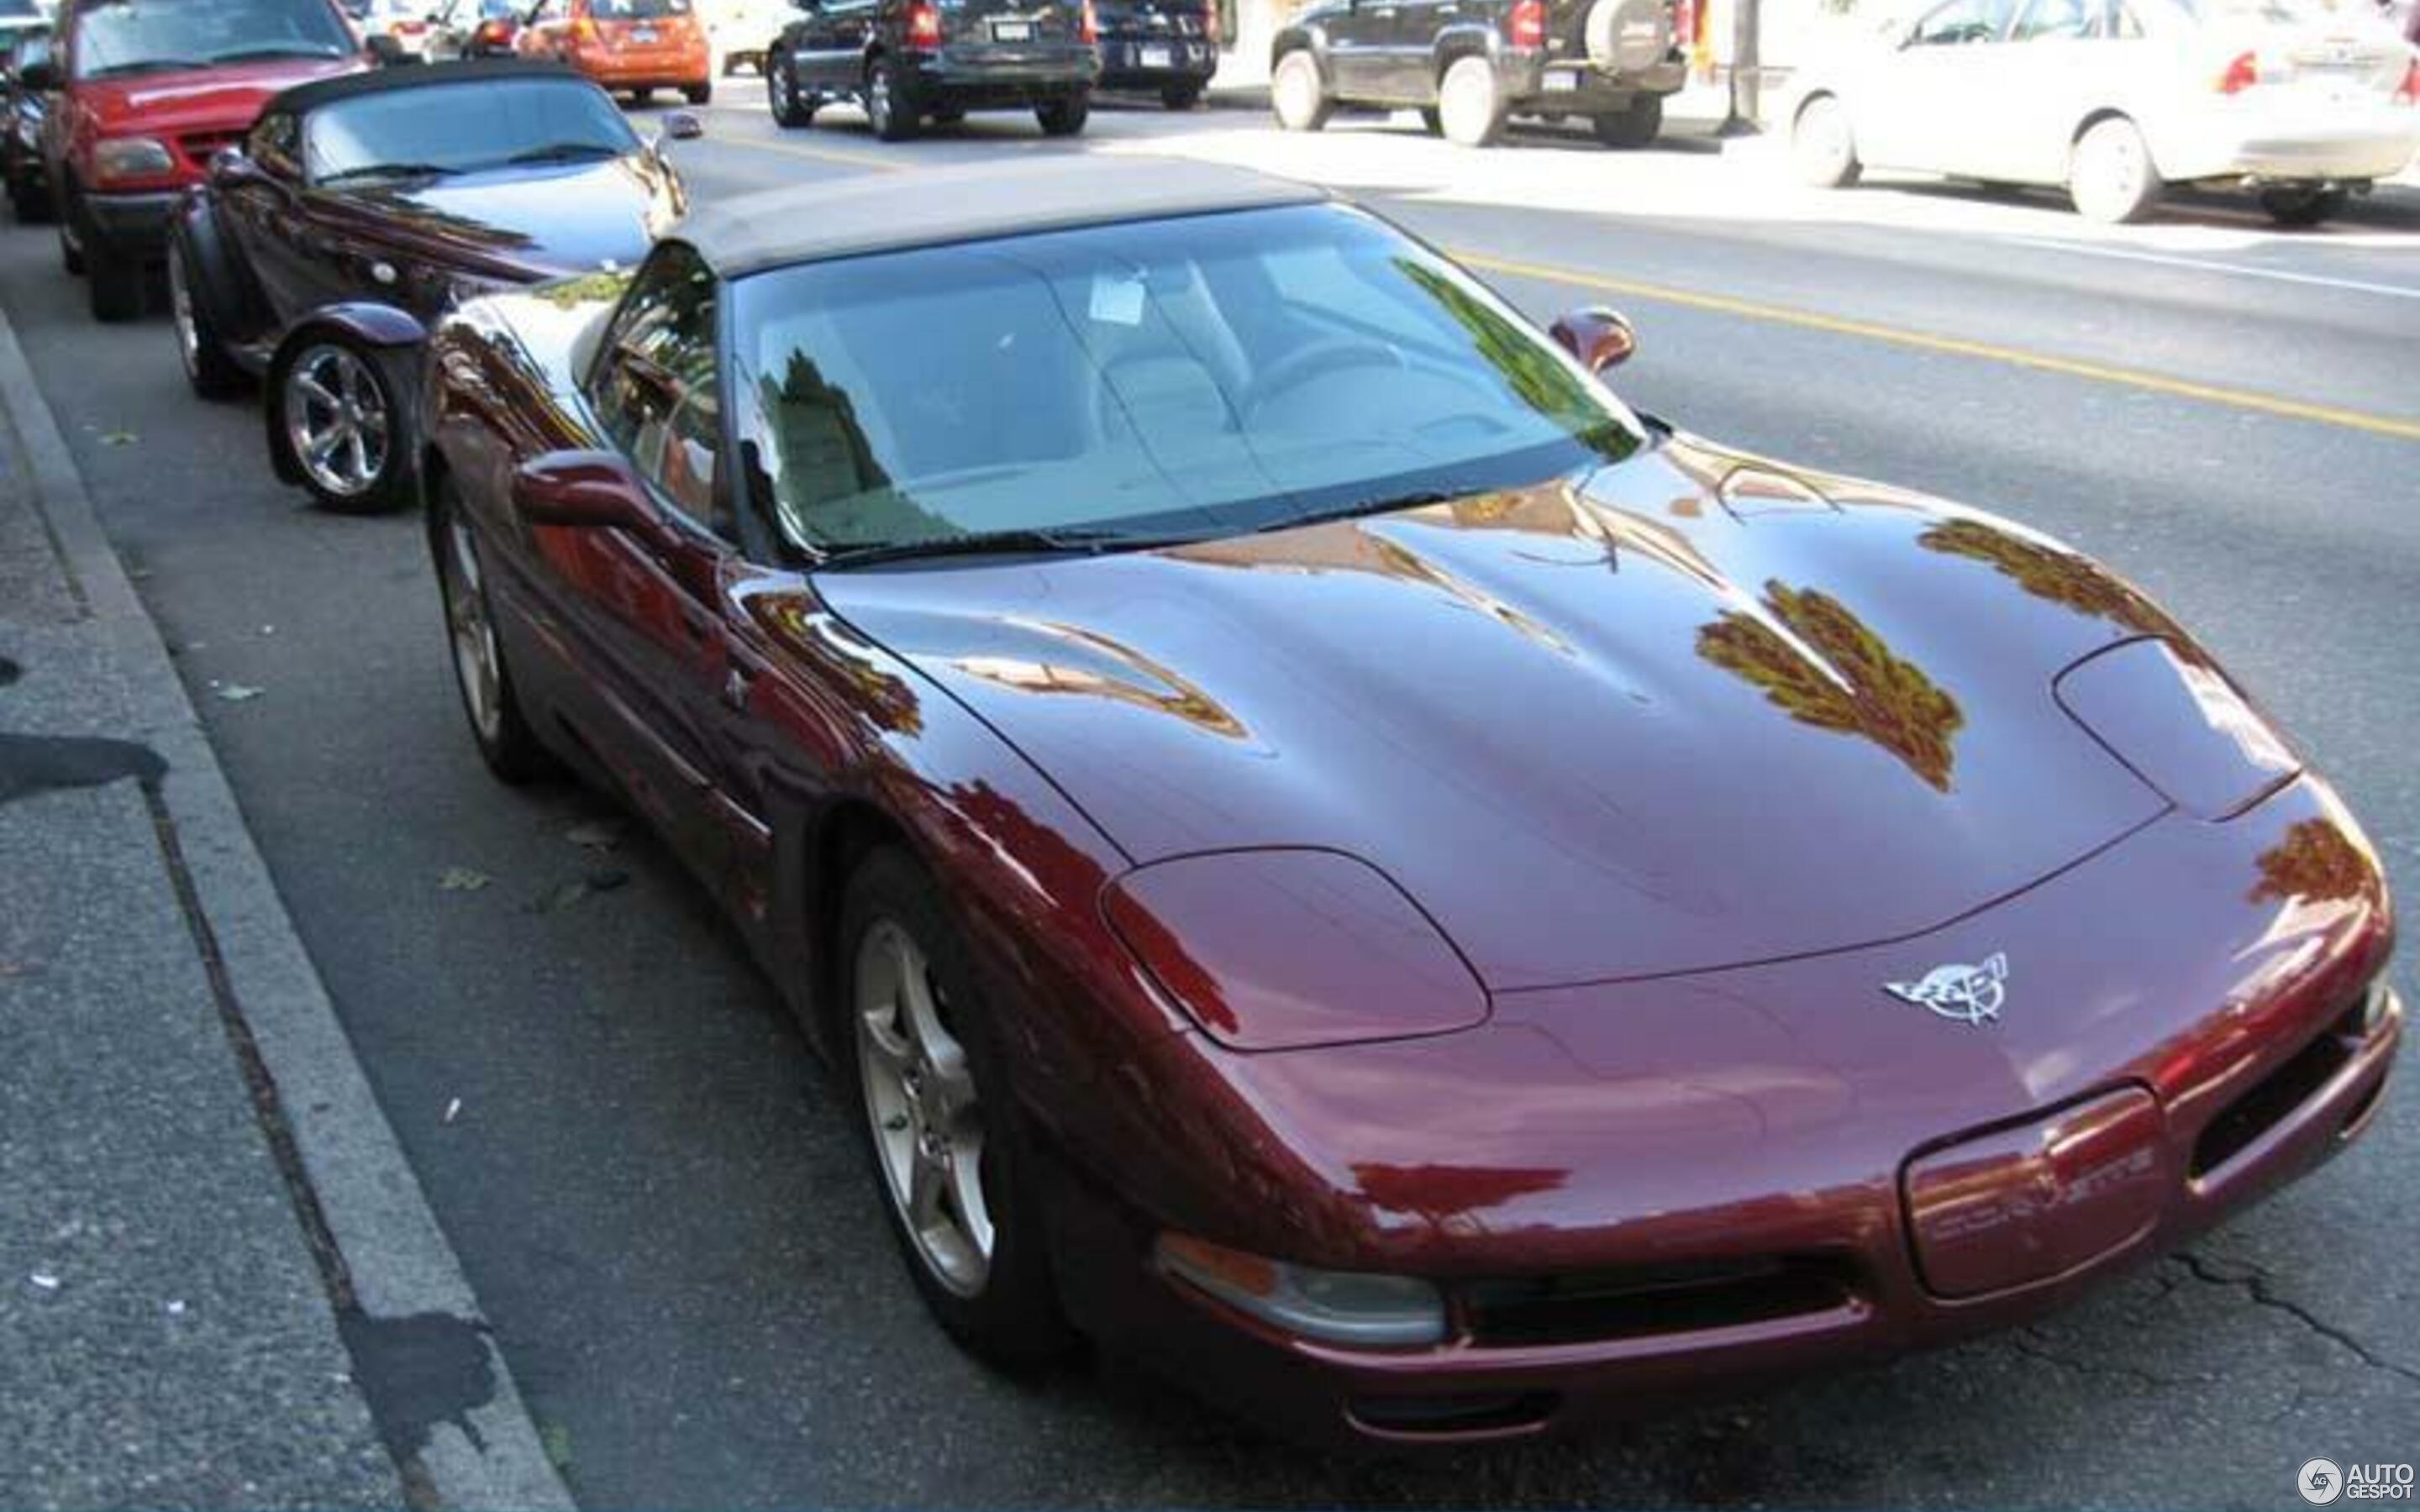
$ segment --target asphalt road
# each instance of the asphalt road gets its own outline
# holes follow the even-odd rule
[[[98,506],[172,642],[293,915],[573,1489],[590,1505],[1320,1504],[2285,1504],[2301,1462],[2420,1458],[2420,1110],[2403,1094],[2356,1152],[2206,1240],[2034,1330],[1589,1439],[1408,1464],[1330,1463],[1262,1440],[1125,1368],[1012,1385],[962,1359],[925,1322],[890,1246],[852,1132],[769,991],[669,856],[635,831],[606,851],[574,843],[610,806],[569,787],[512,794],[488,780],[460,725],[417,520],[323,517],[268,477],[256,407],[190,399],[164,323],[95,327],[43,230],[0,230],[0,294],[86,471]],[[1644,409],[1754,449],[1987,503],[2099,552],[2168,601],[2294,729],[2363,814],[2410,896],[2420,882],[2420,190],[2390,190],[2324,234],[2283,237],[2226,202],[2190,203],[2140,230],[2088,232],[2047,199],[2002,201],[1917,185],[1815,196],[1786,188],[1758,157],[1695,143],[1631,156],[1542,135],[1483,156],[1381,126],[1284,139],[1252,115],[1100,111],[1082,143],[1047,145],[1017,117],[885,149],[838,109],[816,130],[783,135],[747,100],[711,110],[708,139],[676,149],[698,194],[1037,151],[1177,151],[1253,162],[1341,183],[1465,255],[1533,314],[1609,300],[1637,318],[1644,350],[1618,385]]]

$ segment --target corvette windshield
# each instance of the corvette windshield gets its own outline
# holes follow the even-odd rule
[[[337,12],[324,0],[86,0],[75,9],[73,48],[76,76],[86,79],[283,57],[339,57],[352,54],[356,45]]]
[[[637,153],[641,145],[621,113],[602,91],[580,79],[524,78],[463,82],[363,94],[322,106],[307,117],[304,147],[306,170],[315,183],[371,177],[383,172],[467,173],[518,162],[592,159]]]
[[[1640,425],[1601,385],[1480,285],[1372,217],[1342,207],[1312,206],[1128,224],[793,267],[752,276],[735,285],[738,431],[748,481],[792,545],[821,555],[889,548],[1081,543],[1237,533],[1435,497],[1526,485],[1625,456],[1644,442]]]

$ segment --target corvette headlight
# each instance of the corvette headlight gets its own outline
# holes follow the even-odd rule
[[[1367,1348],[1416,1348],[1443,1342],[1447,1329],[1444,1298],[1432,1284],[1416,1278],[1360,1273],[1323,1271],[1246,1254],[1187,1236],[1163,1233],[1156,1246],[1156,1257],[1162,1271],[1288,1334],[1320,1341]]]
[[[2218,670],[2205,659],[2186,656],[2164,640],[2130,640],[2092,655],[2061,673],[2055,685],[2055,698],[2071,716],[2137,776],[2181,809],[2198,818],[2222,821],[2244,810],[2300,773],[2302,764],[2283,738]]]
[[[175,161],[167,147],[158,140],[145,137],[128,137],[101,140],[92,149],[96,176],[104,180],[132,178],[159,177],[175,172]]]

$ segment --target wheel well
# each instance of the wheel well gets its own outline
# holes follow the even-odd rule
[[[1820,89],[1808,92],[1798,103],[1792,114],[1792,122],[1794,129],[1807,110],[1820,101],[1838,100],[1836,92],[1828,89]]]
[[[1471,36],[1448,37],[1439,44],[1433,64],[1433,83],[1441,85],[1445,74],[1457,61],[1469,56],[1486,56],[1487,50],[1482,40]]]
[[[2131,120],[2124,111],[2104,107],[2089,114],[2076,126],[2071,137],[2071,147],[2076,146],[2095,127],[2108,120]]]
[[[839,956],[841,918],[850,876],[868,855],[886,844],[914,851],[901,826],[886,811],[864,800],[844,799],[835,804],[819,821],[812,845],[808,894],[816,972],[825,989],[814,996],[819,1015],[836,1015],[843,998],[845,980]],[[823,1026],[837,1056],[845,1041],[837,1037],[844,1025],[835,1016],[827,1016]]]

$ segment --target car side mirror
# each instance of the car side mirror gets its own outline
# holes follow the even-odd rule
[[[691,141],[701,138],[705,133],[703,121],[697,115],[687,111],[669,112],[661,120],[661,129],[657,145],[659,148],[664,143],[675,141]]]
[[[39,93],[52,93],[60,90],[61,79],[57,65],[49,58],[26,63],[18,72],[18,82],[21,87]]]
[[[1593,372],[1601,373],[1625,363],[1637,350],[1637,338],[1631,324],[1621,314],[1605,306],[1591,306],[1572,310],[1555,321],[1549,331],[1555,340]]]
[[[625,530],[656,546],[670,539],[670,528],[641,480],[620,455],[599,451],[557,451],[533,458],[516,469],[511,486],[512,502],[520,518],[529,524],[576,528]]]

